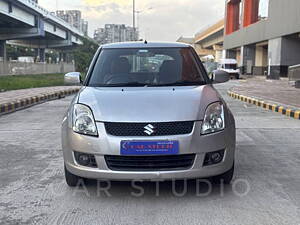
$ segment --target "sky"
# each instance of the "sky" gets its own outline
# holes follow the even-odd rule
[[[189,37],[193,37],[198,32],[206,27],[215,23],[224,16],[225,0],[136,0],[136,10],[141,12],[137,16],[137,22],[140,33],[140,38],[146,39],[149,41],[176,41],[180,36]],[[39,0],[40,5],[50,11],[73,9],[82,10],[83,18],[89,22],[89,36],[92,37],[95,29],[103,26],[108,23],[124,24],[132,26],[132,0]]]

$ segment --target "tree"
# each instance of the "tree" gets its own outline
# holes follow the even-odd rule
[[[86,37],[85,37],[80,40],[84,43],[81,45],[80,45],[73,50],[73,52],[75,63],[76,71],[85,73],[91,62],[93,58],[93,57],[97,50],[99,46],[98,44],[93,41],[93,40]]]
[[[35,55],[34,49],[27,47],[18,46],[14,45],[7,44],[6,46],[7,50],[7,58],[12,60],[16,60],[21,56],[29,56],[34,57]]]

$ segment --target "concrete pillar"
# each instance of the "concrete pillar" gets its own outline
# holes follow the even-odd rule
[[[6,41],[0,41],[0,75],[2,74],[6,74],[8,73],[7,62],[7,58],[6,45]]]
[[[290,66],[300,64],[300,43],[299,36],[297,35],[290,35],[292,36],[287,36],[282,38],[282,43],[281,48],[282,46],[281,59],[281,65],[286,66]]]
[[[268,41],[268,53],[269,65],[267,78],[270,79],[278,79],[280,78],[281,70],[281,60],[282,42],[282,38],[275,38],[277,39],[272,39]]]
[[[253,68],[253,74],[256,75],[265,75],[268,69],[268,55],[267,51],[268,51],[267,45],[257,45],[256,48],[255,61],[255,65]]]
[[[282,37],[274,39],[269,40],[268,52],[269,64],[270,62],[268,77],[270,79],[278,79],[281,77],[287,77],[288,71],[288,67],[294,65],[300,64],[300,44],[298,36],[291,35],[291,36]]]
[[[39,54],[39,49],[34,49],[35,53],[35,62],[39,62],[40,61]]]
[[[263,65],[263,47],[261,46],[256,46],[256,51],[255,62],[255,66],[258,67],[262,67]]]
[[[249,45],[245,46],[242,46],[241,49],[241,64],[243,68],[243,73],[245,74],[252,75],[253,73],[253,67],[255,64],[255,58],[256,50],[255,45]]]
[[[40,48],[39,50],[39,54],[40,62],[45,62],[45,57],[46,59],[45,54],[45,49],[44,48]]]
[[[215,62],[219,62],[220,60],[221,58],[222,60],[222,51],[216,50],[215,57]]]
[[[67,62],[67,53],[63,52],[60,52],[59,55],[59,61],[62,62]]]
[[[215,62],[219,62],[219,61],[222,57],[223,50],[223,46],[221,45],[213,45],[213,49],[215,52]]]
[[[38,62],[45,62],[45,49],[43,48],[37,48],[39,49],[35,49],[35,54],[37,63]]]
[[[242,67],[241,60],[241,50],[239,47],[236,51],[236,58],[238,65],[238,66],[241,70]]]
[[[0,39],[0,56],[2,60],[0,61],[6,61],[7,57],[6,48],[6,41],[1,41]]]

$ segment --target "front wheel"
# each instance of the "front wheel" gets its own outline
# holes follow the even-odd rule
[[[73,187],[77,186],[79,182],[79,181],[81,178],[71,173],[67,170],[66,166],[64,166],[65,174],[65,179],[68,186]]]
[[[237,74],[235,74],[235,78],[238,79],[240,78],[240,76],[237,72]]]
[[[219,184],[222,182],[225,184],[230,184],[230,183],[232,180],[234,172],[234,164],[233,164],[232,168],[226,172],[220,175],[213,177],[212,180],[214,183]]]

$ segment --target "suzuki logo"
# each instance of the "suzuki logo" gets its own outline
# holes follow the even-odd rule
[[[143,128],[145,129],[144,132],[145,133],[149,135],[152,135],[155,131],[154,132],[155,127],[153,125],[149,124]]]

